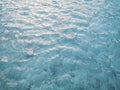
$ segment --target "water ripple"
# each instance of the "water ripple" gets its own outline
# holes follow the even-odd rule
[[[120,20],[120,7],[119,0],[114,1],[112,0],[51,0],[1,0],[0,3],[0,90],[62,90],[120,90],[120,70],[119,66],[120,62],[120,34],[120,26],[119,28]]]

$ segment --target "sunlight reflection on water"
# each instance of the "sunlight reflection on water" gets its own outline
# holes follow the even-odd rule
[[[120,21],[120,5],[119,0],[116,0],[117,2],[110,0],[49,0],[1,0],[0,3],[0,90],[120,90],[120,66],[119,68],[120,61],[120,34],[120,25],[119,27]]]

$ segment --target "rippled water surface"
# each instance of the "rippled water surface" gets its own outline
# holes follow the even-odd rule
[[[0,0],[0,90],[120,90],[120,0]]]

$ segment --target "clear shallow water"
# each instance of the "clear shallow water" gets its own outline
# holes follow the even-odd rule
[[[120,28],[120,0],[0,0],[0,90],[120,90]]]

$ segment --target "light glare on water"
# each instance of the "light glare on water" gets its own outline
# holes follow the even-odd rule
[[[120,29],[120,0],[0,0],[0,90],[120,90]]]

